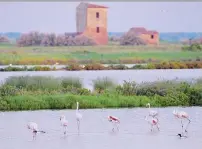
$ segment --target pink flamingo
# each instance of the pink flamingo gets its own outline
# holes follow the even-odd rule
[[[187,113],[183,111],[173,110],[173,113],[175,117],[181,120],[182,130],[183,132],[184,126],[182,121],[183,119],[188,120],[188,123],[185,129],[185,132],[189,132],[187,130],[189,123],[190,125],[191,119],[190,121],[189,117],[188,113]]]
[[[33,135],[33,139],[36,138],[36,134],[42,132],[40,133],[45,133],[45,132],[38,129],[38,125],[34,122],[30,122],[27,124],[27,128],[30,130],[32,130]]]
[[[116,126],[117,130],[119,130],[118,125],[120,124],[120,120],[116,117],[112,116],[108,116],[108,121],[112,123],[113,124],[113,128],[112,130],[113,132]]]
[[[145,116],[145,120],[151,125],[151,131],[153,131],[153,127],[156,126],[159,132],[160,129],[159,126],[159,122],[158,118],[150,117],[149,119],[148,116]]]
[[[66,118],[63,114],[61,117],[60,115],[61,126],[63,127],[64,135],[66,134],[66,133],[68,122],[66,119]]]

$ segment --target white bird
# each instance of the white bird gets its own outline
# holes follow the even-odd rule
[[[108,116],[108,121],[112,123],[113,125],[112,131],[114,131],[114,130],[116,126],[117,130],[119,130],[119,127],[118,127],[120,123],[120,120],[116,117],[112,116]]]
[[[82,118],[82,115],[79,111],[79,102],[77,102],[76,115],[77,124],[78,128],[78,132],[80,129],[80,122]]]
[[[30,130],[32,130],[33,135],[33,139],[36,138],[36,134],[42,132],[40,133],[45,133],[45,132],[38,129],[38,125],[34,122],[30,122],[27,124],[27,128]]]
[[[189,117],[188,113],[187,113],[183,111],[173,110],[173,115],[177,118],[181,120],[182,130],[183,132],[184,126],[182,121],[183,119],[188,120],[188,123],[185,129],[185,132],[187,132],[188,125],[190,124],[191,120],[190,121]]]
[[[12,65],[13,64],[9,64],[10,68]]]
[[[150,103],[147,103],[146,106],[147,107],[149,108],[149,116],[155,117],[158,116],[158,112],[150,109]]]
[[[145,120],[151,125],[151,131],[153,131],[153,127],[156,126],[158,130],[160,130],[159,123],[159,122],[158,118],[152,117],[148,118],[148,116],[145,116]]]
[[[67,130],[65,129],[67,129],[68,121],[67,121],[65,116],[64,115],[60,116],[61,127],[62,126],[63,127],[64,135],[65,135]]]

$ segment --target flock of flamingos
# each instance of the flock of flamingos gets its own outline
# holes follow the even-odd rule
[[[184,138],[188,137],[186,136],[188,125],[189,125],[191,121],[190,122],[189,116],[186,112],[182,111],[174,110],[173,113],[173,115],[177,118],[181,120],[182,133],[176,135],[179,136],[180,138],[184,137]],[[160,130],[159,126],[159,122],[158,118],[159,114],[158,112],[153,110],[149,110],[149,112],[148,116],[145,116],[145,119],[151,127],[151,131],[153,131],[153,129],[155,126],[158,130],[158,131]],[[27,128],[32,131],[33,136],[33,140],[34,138],[35,140],[37,132],[38,133],[47,133],[43,131],[38,129],[38,127],[37,123],[33,122],[29,122],[27,125]],[[113,126],[112,131],[119,130],[120,119],[114,116],[111,116],[111,115],[107,117],[108,120],[112,125]],[[63,115],[61,115],[60,118],[61,125],[63,128],[64,134],[65,136],[67,132],[68,122],[66,119],[67,118]],[[82,118],[82,115],[79,110],[79,102],[77,102],[76,115],[76,117],[78,129],[79,132],[80,126],[80,122]],[[187,120],[188,122],[186,126],[187,127],[184,127],[183,120]],[[150,109],[150,103],[147,103],[146,106],[147,107]]]

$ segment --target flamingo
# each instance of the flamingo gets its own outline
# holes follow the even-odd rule
[[[158,118],[152,117],[149,119],[148,116],[145,116],[145,120],[151,125],[151,131],[153,131],[153,127],[156,126],[159,132],[160,129],[159,126],[159,122]]]
[[[80,129],[80,122],[82,118],[82,115],[79,111],[79,102],[77,102],[76,115],[77,124],[78,128],[78,132]]]
[[[42,132],[40,133],[45,133],[45,131],[42,131],[38,129],[38,125],[34,122],[30,122],[27,124],[27,128],[31,130],[32,130],[33,135],[33,139],[36,138],[36,135],[39,131],[39,133]]]
[[[149,108],[149,116],[154,117],[158,116],[158,112],[153,110],[150,110],[150,103],[147,103],[146,106],[147,107]]]
[[[189,132],[187,130],[187,128],[191,121],[189,118],[189,117],[188,113],[187,113],[183,111],[173,110],[173,113],[175,117],[181,120],[182,130],[183,131],[184,126],[182,121],[183,119],[188,120],[188,123],[185,129],[185,132]]]
[[[61,117],[60,115],[61,126],[63,127],[64,135],[66,134],[66,130],[68,122],[66,119],[66,118],[63,114]]]
[[[115,128],[114,127],[118,128],[116,129],[119,130],[118,125],[119,123],[120,125],[120,120],[116,117],[112,116],[108,116],[108,121],[112,123],[113,125],[112,131],[114,131]]]

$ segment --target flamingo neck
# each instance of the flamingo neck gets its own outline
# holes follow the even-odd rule
[[[76,109],[78,112],[79,108],[79,103],[77,103],[77,109]]]

